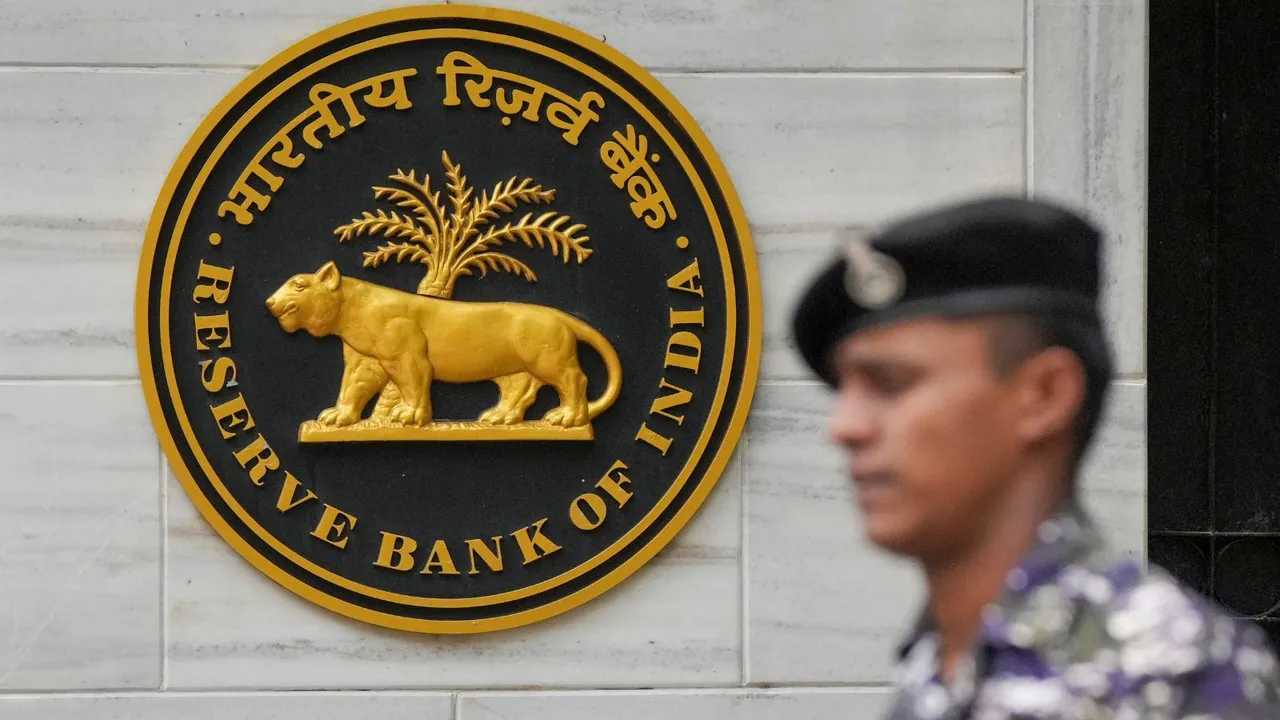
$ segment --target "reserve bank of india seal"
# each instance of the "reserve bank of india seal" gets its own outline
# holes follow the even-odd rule
[[[548,21],[516,12],[447,5],[380,12],[333,27],[293,46],[252,73],[213,110],[181,153],[156,204],[140,265],[136,324],[142,381],[159,439],[190,498],[217,532],[255,567],[298,595],[337,612],[378,625],[423,632],[479,632],[527,624],[566,611],[613,587],[655,555],[688,521],[721,475],[743,428],[757,374],[762,322],[757,272],[745,218],[724,168],[693,119],[651,75],[598,40]]]

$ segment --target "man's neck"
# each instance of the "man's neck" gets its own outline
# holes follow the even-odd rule
[[[922,561],[929,588],[930,611],[940,634],[943,677],[949,679],[956,666],[978,637],[984,608],[999,598],[1009,573],[1033,546],[1040,523],[1051,516],[1065,498],[1065,493],[1045,492],[1044,488],[1065,487],[1065,483],[1049,477],[1024,477],[1012,484],[1008,493],[989,518],[974,524],[983,531],[956,551],[938,559]]]

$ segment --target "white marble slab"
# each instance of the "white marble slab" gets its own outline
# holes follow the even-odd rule
[[[0,690],[51,689],[150,688],[159,686],[161,665],[159,452],[153,437],[141,390],[135,383],[73,383],[29,385],[0,383],[0,619]]]
[[[807,284],[835,255],[839,243],[835,228],[799,228],[795,229],[764,229],[754,235],[763,295],[764,330],[761,375],[764,379],[812,379],[812,374],[804,364],[795,347],[791,327],[791,317]]]
[[[656,717],[671,720],[858,720],[881,717],[887,708],[890,696],[887,690],[872,688],[857,689],[802,689],[665,692],[533,693],[480,695],[462,695],[459,720],[593,720],[604,717],[614,720],[649,720]]]
[[[914,567],[875,549],[864,540],[842,453],[827,440],[826,419],[830,396],[822,386],[789,383],[763,385],[758,392],[749,426],[746,469],[748,626],[748,682],[757,683],[887,682],[892,649],[917,609],[923,589]]]
[[[243,73],[28,71],[0,67],[0,261],[0,377],[136,377],[137,361],[133,346],[134,294],[139,255],[147,218],[171,164],[193,127]]]
[[[404,688],[623,687],[673,685],[738,685],[741,679],[740,545],[741,539],[740,466],[734,463],[693,520],[664,552],[627,580],[595,600],[552,619],[514,630],[479,635],[434,637],[378,628],[324,610],[284,590],[249,565],[207,527],[178,485],[172,485],[169,498],[168,617],[169,688],[182,689]]]
[[[227,71],[0,68],[0,170],[4,177],[4,193],[0,193],[0,224],[61,230],[92,224],[141,234],[171,166],[198,123],[245,74],[242,70]]]
[[[133,300],[143,227],[131,222],[89,222],[11,218],[0,222],[0,377],[19,378],[137,376],[137,364],[133,328]]]
[[[322,718],[376,718],[380,720],[453,720],[454,699],[448,694],[414,693],[269,693],[234,695],[189,695],[178,693],[132,695],[0,697],[0,716],[8,720],[314,720]]]
[[[661,78],[701,125],[725,164],[753,226],[762,228],[878,223],[921,206],[988,192],[1024,192],[1024,111],[1021,79],[1012,75],[914,75],[772,74],[768,75],[680,75]]]
[[[137,365],[131,344],[137,255],[156,193],[192,128],[241,75],[236,72],[0,71],[0,171],[21,180],[0,193],[0,377],[136,376]],[[1016,77],[820,76],[711,76],[669,75],[662,78],[691,109],[727,163],[765,253],[782,253],[762,259],[762,273],[770,287],[786,288],[768,307],[774,336],[784,307],[778,302],[794,292],[806,254],[822,245],[821,233],[841,223],[866,224],[944,198],[1000,187],[1021,187],[1021,83]],[[796,373],[774,341],[767,372]]]
[[[1145,559],[1146,551],[1147,441],[1147,404],[1146,385],[1144,381],[1124,381],[1112,385],[1105,418],[1081,469],[1081,489],[1088,508],[1112,545],[1139,560]]]
[[[749,0],[660,0],[589,2],[578,0],[507,0],[488,4],[537,14],[595,35],[647,67],[684,69],[805,68],[1014,68],[1023,65],[1023,0],[923,0],[887,5],[880,0],[806,0],[794,3],[762,3]],[[386,0],[296,0],[292,2],[221,1],[196,3],[167,0],[54,0],[38,3],[10,0],[0,4],[0,62],[96,64],[259,64],[304,36],[361,14],[405,4]]]
[[[1135,377],[1145,373],[1146,242],[1147,0],[1030,0],[1033,9],[1031,165],[1035,195],[1064,201],[1089,212],[1108,231],[1106,300],[1108,320],[1115,331],[1119,371]]]
[[[790,383],[764,385],[758,394],[749,428],[746,475],[748,626],[748,682],[757,683],[889,682],[893,649],[919,609],[924,587],[914,567],[877,549],[865,542],[842,454],[827,440],[826,421],[832,396],[820,385]],[[1141,385],[1117,384],[1108,417],[1094,447],[1082,485],[1084,502],[1120,549],[1139,553],[1143,547],[1145,507],[1145,394]]]

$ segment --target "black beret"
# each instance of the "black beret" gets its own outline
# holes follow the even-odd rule
[[[839,257],[814,277],[793,313],[792,332],[799,351],[810,368],[832,387],[838,384],[829,357],[836,343],[861,329],[920,316],[960,317],[1001,313],[1020,313],[1071,317],[1102,330],[1098,305],[1101,231],[1080,215],[1048,202],[1017,197],[996,197],[955,204],[904,219],[865,239],[849,238]]]

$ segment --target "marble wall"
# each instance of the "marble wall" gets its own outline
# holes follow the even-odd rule
[[[763,377],[736,460],[699,515],[672,546],[625,584],[586,606],[538,625],[496,635],[433,638],[379,630],[323,611],[271,583],[215,536],[165,470],[139,388],[132,327],[136,264],[148,215],[172,159],[209,108],[254,65],[292,41],[344,18],[390,5],[376,0],[0,0],[0,718],[272,719],[351,717],[484,720],[502,718],[874,718],[890,676],[890,651],[921,590],[913,569],[864,545],[838,455],[825,441],[823,422],[829,398],[800,368],[788,344],[784,320],[805,276],[828,256],[834,226],[870,224],[927,203],[990,190],[1023,191],[1072,203],[1108,225],[1106,311],[1121,367],[1105,429],[1088,463],[1085,498],[1117,544],[1141,556],[1145,521],[1145,88],[1146,6],[1144,0],[632,0],[505,0],[502,5],[544,15],[600,37],[652,70],[692,112],[722,156],[740,192],[758,246],[766,313]]]

